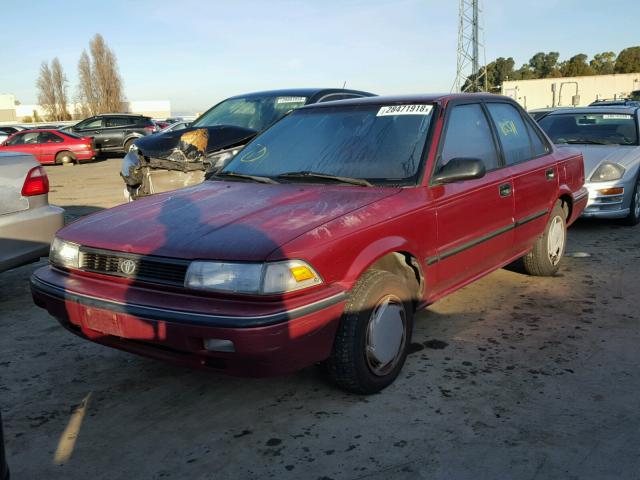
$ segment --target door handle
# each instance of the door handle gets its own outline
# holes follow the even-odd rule
[[[511,195],[512,191],[512,187],[510,183],[504,183],[506,184],[501,184],[499,187],[499,192],[501,197],[507,197]]]
[[[555,177],[555,173],[553,169],[547,169],[545,173],[547,180],[553,180]]]
[[[95,130],[94,132],[95,134],[99,134],[100,132],[100,130]]]

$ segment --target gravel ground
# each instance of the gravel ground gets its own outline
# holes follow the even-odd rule
[[[418,314],[411,353],[398,381],[380,394],[368,397],[348,395],[327,384],[316,367],[282,378],[248,380],[183,369],[91,344],[65,332],[51,316],[31,303],[28,276],[45,261],[0,274],[0,396],[10,465],[15,479],[254,479],[581,479],[640,479],[640,334],[637,301],[639,294],[640,227],[623,228],[613,223],[580,221],[569,231],[569,253],[558,276],[546,279],[527,277],[516,267],[497,271]],[[73,167],[48,167],[52,185],[51,202],[68,208],[69,219],[122,202],[122,183],[117,174],[120,158]],[[63,452],[60,446],[74,425],[80,428],[73,451]]]

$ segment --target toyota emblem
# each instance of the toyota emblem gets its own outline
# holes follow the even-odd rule
[[[131,275],[135,272],[136,268],[136,262],[130,259],[125,259],[120,261],[119,268],[121,272],[127,275]]]

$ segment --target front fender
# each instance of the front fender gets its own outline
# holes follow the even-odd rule
[[[378,239],[363,249],[356,257],[349,267],[346,274],[341,282],[342,286],[347,289],[351,289],[363,273],[373,265],[378,260],[388,254],[394,252],[406,252],[418,258],[409,242],[405,238],[398,236],[390,236]]]

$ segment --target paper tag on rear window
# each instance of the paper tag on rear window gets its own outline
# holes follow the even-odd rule
[[[378,117],[382,116],[399,115],[428,115],[431,113],[433,106],[424,104],[419,104],[415,105],[397,105],[385,106],[381,107],[377,114]]]
[[[306,101],[306,97],[278,97],[276,101],[277,104],[292,103],[303,103]]]
[[[621,114],[603,114],[602,118],[605,119],[631,119],[632,117],[631,115]]]

